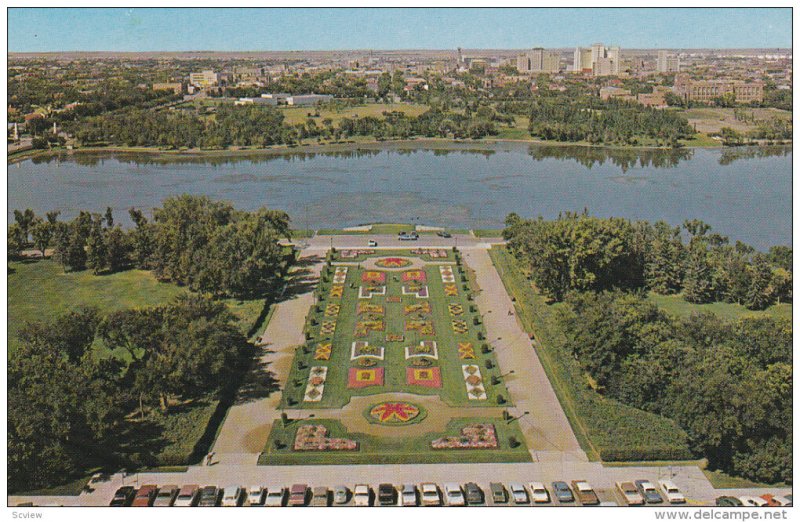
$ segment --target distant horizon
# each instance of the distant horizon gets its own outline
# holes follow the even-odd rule
[[[8,12],[8,53],[14,54],[61,53],[219,53],[453,50],[458,47],[473,50],[512,50],[536,47],[567,49],[599,42],[627,49],[719,49],[792,49],[792,8],[350,8],[27,8],[9,7]]]

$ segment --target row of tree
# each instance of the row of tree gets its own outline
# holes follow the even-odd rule
[[[599,291],[611,289],[645,289],[661,294],[681,293],[686,300],[693,303],[722,301],[741,304],[751,309],[763,309],[777,302],[792,300],[792,248],[784,246],[774,246],[766,255],[739,241],[730,245],[728,238],[712,232],[710,226],[698,220],[686,221],[682,227],[672,226],[664,222],[631,221],[620,218],[595,218],[585,213],[564,213],[554,220],[534,219],[526,220],[513,213],[507,217],[504,233],[511,251],[525,264],[541,293],[559,302],[571,291]]]
[[[792,329],[790,320],[763,316],[742,318],[734,322],[724,322],[711,313],[693,315],[686,319],[677,319],[666,315],[641,295],[617,291],[570,293],[559,319],[567,349],[590,376],[597,391],[631,406],[671,418],[688,433],[691,450],[699,457],[707,458],[711,468],[767,483],[792,482]]]
[[[26,324],[19,332],[19,348],[8,360],[8,482],[10,491],[27,490],[61,483],[70,477],[83,475],[94,467],[135,466],[160,464],[157,456],[165,442],[158,433],[152,433],[158,419],[168,415],[174,406],[189,406],[195,401],[214,396],[238,378],[247,355],[253,353],[246,338],[224,304],[203,296],[184,294],[165,306],[116,312],[102,317],[95,309],[83,309],[64,314],[53,321]]]
[[[263,209],[253,212],[236,211],[229,203],[217,202],[203,196],[182,195],[166,199],[160,208],[154,210],[152,223],[140,210],[130,209],[130,216],[135,226],[127,231],[116,225],[110,207],[104,215],[81,211],[77,217],[69,222],[58,221],[58,212],[47,213],[47,219],[37,218],[31,210],[15,211],[15,222],[8,229],[8,254],[13,258],[31,244],[38,249],[43,257],[52,246],[54,259],[68,271],[92,270],[96,274],[134,268],[150,270],[161,280],[174,282],[215,296],[260,297],[269,293],[281,277],[287,265],[286,252],[278,241],[289,236],[289,217],[285,212]]]

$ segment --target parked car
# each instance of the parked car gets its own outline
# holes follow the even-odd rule
[[[299,507],[300,506],[305,506],[307,502],[308,492],[308,484],[295,484],[291,486],[289,496],[289,506]]]
[[[560,503],[567,503],[574,502],[575,499],[569,486],[566,482],[560,481],[556,481],[551,484],[552,486],[554,495]]]
[[[782,506],[781,502],[780,502],[771,494],[764,494],[759,496],[767,502],[767,506],[772,507],[777,507]]]
[[[318,507],[329,507],[329,502],[330,492],[327,487],[315,487],[313,491],[313,495],[311,503],[311,506]]]
[[[635,484],[637,488],[644,498],[646,503],[662,503],[663,499],[658,492],[654,484],[647,480],[636,480]]]
[[[243,493],[243,489],[239,486],[232,485],[225,487],[223,490],[221,506],[226,507],[237,507],[241,505],[242,501]]]
[[[717,498],[715,502],[716,506],[723,507],[738,507],[744,505],[738,498],[730,496],[722,496]]]
[[[369,485],[359,484],[354,487],[353,494],[353,500],[355,506],[364,507],[368,507],[370,504],[370,490]]]
[[[407,484],[402,487],[401,501],[403,506],[418,506],[418,492],[416,486],[412,484]]]
[[[464,489],[466,502],[469,505],[480,505],[484,503],[484,495],[483,491],[475,482],[470,482],[465,485]]]
[[[216,507],[219,500],[220,490],[215,486],[204,486],[201,491],[198,506],[203,507]]]
[[[125,507],[130,506],[131,502],[132,502],[136,492],[136,489],[132,486],[123,486],[117,489],[112,499],[109,504],[109,506],[114,507]]]
[[[384,506],[393,506],[397,504],[397,492],[393,484],[386,483],[381,483],[378,488],[378,501],[379,505]]]
[[[270,486],[266,488],[267,492],[264,505],[267,507],[280,507],[284,505],[286,500],[286,489],[280,486]]]
[[[422,500],[422,506],[441,506],[441,498],[439,489],[437,485],[432,483],[424,483],[420,485]]]
[[[516,504],[525,504],[529,503],[529,498],[527,492],[522,483],[510,483],[509,488],[511,492],[511,496]]]
[[[788,507],[793,505],[792,499],[792,495],[789,495],[781,496],[780,495],[773,498],[779,502],[780,502],[781,507],[782,506]]]
[[[456,483],[445,483],[444,488],[448,506],[465,506],[465,499],[460,485]]]
[[[616,486],[628,505],[643,505],[645,502],[644,498],[636,487],[632,482],[617,482]]]
[[[437,234],[437,236],[444,238],[450,238],[452,237],[451,234],[445,231],[439,231],[435,234]]]
[[[744,506],[751,507],[766,507],[768,504],[768,502],[762,498],[755,496],[746,495],[744,496],[740,496],[739,499]]]
[[[550,497],[549,493],[543,483],[539,482],[530,482],[528,485],[533,503],[550,503]]]
[[[192,507],[196,506],[199,500],[200,493],[200,489],[198,485],[184,485],[179,491],[173,506],[180,507]]]
[[[264,501],[264,497],[265,489],[260,486],[250,486],[247,497],[248,499],[248,505],[253,506],[258,506],[262,505]]]
[[[334,488],[333,499],[334,504],[343,504],[347,503],[349,496],[349,488],[343,485],[339,485]]]
[[[152,506],[159,488],[154,485],[143,485],[137,492],[131,505],[134,507],[145,507]]]
[[[167,485],[161,487],[159,491],[153,504],[154,507],[170,507],[174,504],[179,489],[177,485]]]
[[[669,503],[674,504],[681,504],[686,503],[686,498],[672,481],[668,480],[663,480],[659,482],[661,490]]]
[[[377,247],[378,245],[377,241],[373,240],[369,240],[368,242],[368,246],[371,247]]]
[[[579,480],[577,481],[572,481],[572,486],[581,504],[587,506],[594,505],[598,505],[600,501],[597,495],[590,484],[584,480]]]
[[[500,483],[494,482],[490,484],[490,489],[493,503],[503,504],[508,502],[508,494],[506,488]]]

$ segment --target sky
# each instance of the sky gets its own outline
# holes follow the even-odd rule
[[[262,9],[162,8],[8,8],[8,48],[10,52],[85,51],[186,51],[193,50],[242,51],[362,49],[428,49],[479,48],[512,49],[536,47],[550,48],[588,46],[596,42],[630,48],[790,48],[792,43],[791,8],[639,9],[632,8],[498,9],[433,8],[405,9],[329,8]]]

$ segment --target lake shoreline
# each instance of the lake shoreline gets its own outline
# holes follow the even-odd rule
[[[113,153],[129,153],[159,155],[166,157],[212,157],[262,155],[280,155],[302,153],[347,152],[360,149],[375,150],[397,149],[402,150],[415,149],[470,150],[489,151],[504,144],[523,144],[565,147],[581,147],[597,149],[629,151],[667,151],[694,149],[724,149],[723,145],[715,146],[686,146],[676,149],[666,147],[644,146],[597,145],[582,142],[570,142],[535,140],[494,139],[470,140],[459,140],[439,138],[419,138],[404,140],[388,140],[350,141],[342,143],[306,144],[292,147],[284,145],[265,148],[231,148],[219,150],[194,148],[196,149],[173,150],[154,147],[100,146],[71,149],[64,148],[36,151],[29,150],[7,156],[7,163],[11,164],[33,158],[63,155]],[[779,145],[788,146],[792,144]],[[726,147],[732,149],[737,147]]]

